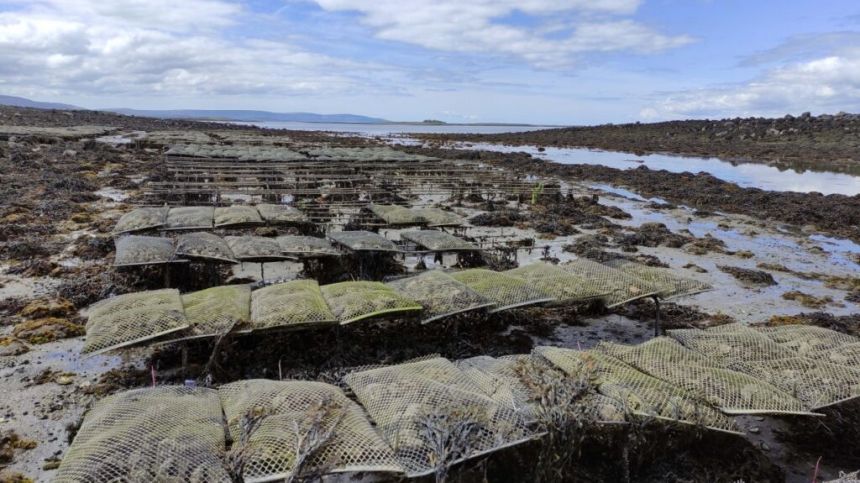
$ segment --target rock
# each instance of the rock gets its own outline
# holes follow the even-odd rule
[[[760,428],[756,426],[748,428],[748,431],[751,433],[756,434],[760,433]]]
[[[62,385],[67,385],[71,384],[74,380],[73,376],[72,376],[64,374],[59,376],[58,376],[55,381],[57,384]]]
[[[29,352],[29,347],[20,340],[12,337],[0,337],[0,357],[7,356],[15,356]]]

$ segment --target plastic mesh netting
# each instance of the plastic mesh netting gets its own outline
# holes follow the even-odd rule
[[[542,397],[542,391],[551,390],[552,385],[568,377],[542,357],[532,354],[519,354],[495,358],[488,356],[479,356],[457,361],[456,365],[489,396],[498,403],[504,406],[513,408],[528,420],[533,421],[539,418],[538,400]],[[626,421],[623,409],[617,401],[597,393],[586,393],[581,396],[580,402],[589,412],[593,420],[604,423],[617,423]]]
[[[284,255],[302,258],[307,258],[329,256],[337,256],[341,254],[332,244],[329,240],[310,236],[285,235],[277,237],[276,240],[280,247],[281,251]]]
[[[730,432],[737,432],[732,421],[692,393],[667,382],[644,373],[625,363],[611,356],[594,351],[583,351],[552,347],[538,347],[534,351],[568,374],[575,377],[584,373],[592,373],[599,392],[608,397],[620,402],[625,412],[642,416],[677,421],[690,424],[703,425],[712,429]]]
[[[284,260],[288,258],[281,252],[281,247],[276,239],[258,236],[226,236],[224,239],[237,260],[243,261],[260,262]]]
[[[185,316],[181,299],[178,291],[173,289],[165,289],[121,295],[100,301],[89,307],[85,342],[82,350],[83,354],[94,354],[136,343],[188,328],[189,324]]]
[[[251,307],[252,330],[256,330],[272,328],[295,328],[323,324],[332,324],[338,321],[329,308],[316,281],[312,280],[296,280],[288,282],[272,285],[253,292]]]
[[[857,338],[824,328],[798,325],[756,329],[738,324],[730,324],[706,330],[690,329],[670,331],[670,335],[686,345],[722,362],[733,369],[746,373],[765,381],[793,395],[813,410],[860,396],[860,369],[854,366],[847,366],[839,362],[839,350],[845,347],[848,361],[852,353],[852,346],[858,342]]]
[[[133,235],[129,235],[115,240],[115,257],[114,266],[120,267],[125,266],[155,265],[169,263],[173,261],[175,249],[174,248],[173,240],[167,238]]]
[[[855,366],[843,366],[802,357],[735,363],[732,367],[779,387],[798,398],[814,410],[843,402],[860,396],[860,370]]]
[[[331,240],[353,251],[399,251],[398,247],[391,241],[376,233],[365,231],[344,231],[340,232],[333,232],[328,235]]]
[[[110,396],[96,403],[86,416],[53,481],[63,483],[100,483],[157,481],[162,482],[231,482],[231,478],[223,466],[221,458],[225,449],[225,437],[221,405],[216,391],[208,389],[164,386],[160,387],[133,390]]]
[[[832,349],[810,354],[806,357],[819,361],[842,365],[860,367],[860,342],[843,345]]]
[[[324,146],[326,147],[312,148],[307,150],[308,154],[312,157],[318,160],[363,161],[420,161],[435,160],[436,158],[415,154],[408,153],[387,147],[338,147]]]
[[[566,303],[585,301],[608,295],[604,288],[592,284],[587,280],[554,265],[543,262],[537,262],[504,272],[505,274],[525,280],[529,285],[551,296],[559,302]]]
[[[121,216],[113,230],[115,234],[159,228],[165,224],[168,211],[168,207],[149,207],[147,208],[138,208]]]
[[[525,281],[519,278],[485,269],[471,269],[450,274],[454,279],[463,283],[473,290],[497,305],[490,312],[495,312],[516,307],[552,301],[553,297],[529,284]]]
[[[796,352],[788,348],[781,346],[763,334],[753,329],[737,324],[731,324],[706,330],[696,329],[689,329],[669,330],[668,334],[685,346],[701,353],[724,365],[728,365],[735,362],[743,362],[791,358],[797,356]]]
[[[295,151],[286,148],[274,146],[242,145],[185,144],[179,144],[170,147],[166,155],[171,156],[204,157],[219,158],[235,158],[241,161],[295,161],[308,160],[307,156]]]
[[[691,278],[683,277],[679,276],[669,269],[649,266],[622,259],[616,259],[606,262],[606,264],[644,280],[660,288],[659,296],[665,299],[674,297],[687,296],[707,291],[713,289],[710,285]]]
[[[659,337],[641,344],[630,346],[601,342],[596,350],[612,356],[650,375],[696,393],[705,400],[728,414],[758,414],[762,413],[783,414],[809,414],[806,406],[791,395],[758,378],[717,365],[710,359],[701,354],[684,347],[674,340],[666,337]]]
[[[391,288],[380,282],[358,281],[351,281],[322,286],[321,290],[325,300],[340,324],[345,324],[385,314],[420,312],[423,307],[417,302],[397,293]]]
[[[250,285],[225,285],[182,295],[182,301],[186,317],[191,327],[179,334],[184,339],[216,336],[220,336],[248,323],[250,319],[251,293]]]
[[[494,303],[448,275],[440,271],[432,270],[410,277],[388,282],[387,285],[399,293],[421,304],[424,308],[422,315],[422,323],[426,323],[460,313],[491,307]]]
[[[220,227],[257,225],[263,224],[263,220],[255,207],[244,205],[235,205],[224,207],[216,207],[214,210],[214,227]]]
[[[645,297],[656,295],[660,292],[660,288],[639,278],[622,271],[594,261],[585,259],[576,259],[559,266],[563,269],[584,279],[593,287],[592,291],[608,293],[601,297],[607,307],[611,308],[620,305]]]
[[[828,351],[849,344],[860,342],[856,337],[825,328],[805,325],[783,325],[785,326],[760,328],[757,330],[782,346],[795,350],[799,356],[812,356],[823,351]]]
[[[259,204],[256,207],[260,215],[265,222],[272,224],[281,224],[306,223],[308,220],[307,216],[296,208],[288,205],[264,204]]]
[[[480,249],[477,246],[460,238],[445,232],[434,230],[422,230],[416,231],[402,232],[400,235],[402,239],[413,242],[421,248],[432,251],[475,251]]]
[[[375,204],[368,207],[372,213],[390,225],[413,225],[425,223],[419,215],[409,208],[397,205],[377,205]]]
[[[435,453],[428,434],[449,430],[458,425],[473,424],[475,429],[462,445],[463,459],[474,457],[520,443],[532,436],[523,417],[511,408],[503,406],[487,396],[475,382],[448,360],[440,358],[426,360],[347,374],[344,379],[376,424],[385,440],[393,449],[398,460],[411,477],[432,473],[435,463],[446,456]]]
[[[297,471],[300,475],[320,473],[324,474],[350,472],[402,473],[403,469],[397,462],[392,451],[371,425],[360,406],[346,397],[338,387],[319,382],[297,381],[246,380],[225,385],[218,389],[228,423],[229,432],[234,443],[242,441],[242,476],[245,482],[283,481]],[[315,420],[320,434],[331,434],[314,453],[310,453],[304,467],[296,468],[299,451],[298,442],[310,432]],[[248,432],[243,435],[243,420],[259,417],[259,422]]]
[[[210,206],[190,206],[186,207],[176,207],[170,208],[166,217],[165,228],[171,230],[176,230],[209,229],[213,228],[214,212],[214,208]]]
[[[460,226],[464,223],[461,217],[454,213],[437,208],[418,208],[412,210],[419,218],[429,226],[434,227],[445,227]]]
[[[224,239],[211,233],[205,232],[197,232],[182,235],[177,239],[176,248],[176,255],[180,257],[191,259],[233,263],[238,263],[231,249]]]

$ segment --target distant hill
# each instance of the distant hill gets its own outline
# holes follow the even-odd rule
[[[41,109],[75,110],[81,110],[82,108],[75,106],[61,103],[41,102],[19,97],[0,95],[0,105]]]
[[[121,108],[104,109],[102,110],[127,115],[168,119],[191,119],[250,122],[301,122],[324,123],[385,123],[390,122],[384,119],[351,114],[322,114],[298,112],[294,113],[280,113],[264,111],[242,110],[141,110]]]

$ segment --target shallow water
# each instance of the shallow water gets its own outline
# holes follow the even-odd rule
[[[638,156],[634,154],[614,151],[604,151],[579,148],[547,148],[541,153],[536,146],[508,146],[485,143],[474,144],[461,144],[455,147],[503,152],[525,152],[537,157],[563,164],[581,164],[600,165],[620,169],[634,169],[643,165],[655,170],[666,170],[672,172],[707,172],[722,180],[735,183],[745,188],[758,188],[775,191],[816,192],[828,194],[860,195],[860,177],[841,173],[786,170],[781,170],[773,166],[754,163],[732,163],[716,158],[704,158],[658,154]]]
[[[339,123],[274,122],[234,122],[234,124],[251,125],[267,128],[312,131],[326,131],[355,134],[367,136],[384,136],[414,133],[459,133],[490,134],[531,131],[551,128],[551,126],[517,125],[467,125],[445,124],[446,125],[385,123],[379,124]]]

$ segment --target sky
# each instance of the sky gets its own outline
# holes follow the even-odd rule
[[[93,108],[184,109],[255,109],[282,112],[354,113],[394,120],[440,119],[449,122],[517,122],[570,125],[697,118],[860,112],[860,2],[853,0],[160,0],[0,0],[0,93]]]

